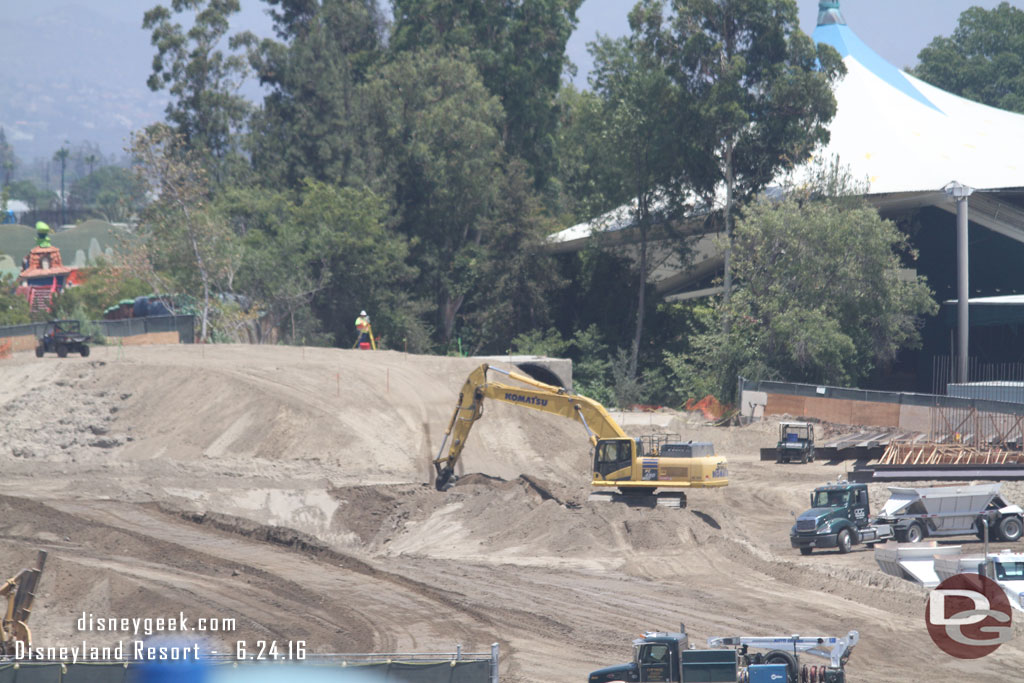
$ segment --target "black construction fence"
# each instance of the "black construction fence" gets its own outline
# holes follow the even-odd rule
[[[129,318],[118,320],[100,320],[82,324],[85,326],[96,326],[105,337],[125,337],[158,332],[177,332],[179,336],[179,343],[188,344],[195,342],[195,315],[169,315],[167,316],[154,316],[139,318]],[[41,337],[47,324],[46,321],[19,325],[0,326],[0,338],[23,336]],[[0,683],[4,680],[0,678]]]

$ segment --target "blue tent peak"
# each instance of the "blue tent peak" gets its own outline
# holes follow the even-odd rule
[[[846,25],[846,22],[839,8],[839,0],[823,0],[819,2],[819,12],[817,22],[817,26],[834,25],[832,24]]]
[[[901,71],[886,61],[862,41],[857,36],[844,22],[837,22],[822,24],[822,15],[819,13],[819,23],[813,34],[813,38],[816,43],[825,43],[835,48],[843,59],[850,55],[876,76],[904,94],[937,111],[942,111],[916,88]],[[834,11],[841,20],[837,1],[830,2],[822,1],[819,6],[823,13]]]

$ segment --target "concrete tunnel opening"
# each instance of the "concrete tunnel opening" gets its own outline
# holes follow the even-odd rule
[[[516,365],[517,369],[537,380],[544,383],[564,388],[566,388],[565,382],[554,372],[549,368],[545,366],[533,363],[522,363]]]

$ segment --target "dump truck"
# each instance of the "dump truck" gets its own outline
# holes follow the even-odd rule
[[[815,454],[814,441],[814,426],[806,422],[781,422],[779,440],[776,448],[777,454],[777,461],[781,463],[788,463],[795,460],[801,463],[813,462]]]
[[[602,492],[615,488],[625,498],[634,501],[641,497],[658,499],[656,503],[685,507],[685,493],[681,491],[659,491],[655,489],[708,488],[726,486],[728,482],[727,460],[715,454],[713,444],[705,442],[671,442],[662,435],[635,438],[628,435],[600,403],[588,397],[571,393],[564,388],[544,383],[526,375],[487,364],[483,364],[471,372],[464,383],[438,452],[432,463],[436,471],[435,488],[444,491],[455,481],[455,469],[474,424],[483,417],[486,399],[578,421],[586,431],[593,449],[591,486]],[[521,384],[516,385],[490,379],[489,373],[503,375]]]
[[[602,668],[589,674],[588,683],[609,683],[615,681],[660,681],[674,683],[739,682],[836,683],[845,683],[845,666],[860,636],[856,630],[841,638],[821,636],[742,636],[712,637],[707,640],[708,649],[695,649],[690,643],[684,625],[680,624],[680,632],[646,632],[633,642],[634,656],[631,663]],[[815,655],[829,660],[828,665],[808,665],[801,662],[801,655]],[[751,652],[753,648],[768,652]]]
[[[1024,512],[1019,506],[1010,504],[1000,495],[998,483],[971,486],[953,485],[924,488],[889,487],[891,495],[876,518],[871,522],[866,484],[840,482],[816,488],[811,495],[811,508],[800,515],[791,529],[791,545],[807,556],[816,548],[838,548],[841,553],[849,552],[853,545],[864,543],[869,545],[894,539],[900,542],[916,543],[926,538],[974,534],[983,538],[983,520],[987,520],[992,539],[1013,542],[1020,538],[1024,529]]]

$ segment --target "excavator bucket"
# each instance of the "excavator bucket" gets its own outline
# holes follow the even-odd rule
[[[449,467],[441,467],[437,464],[437,475],[435,481],[435,488],[439,491],[445,491],[453,484],[456,478],[454,475],[453,469]]]

